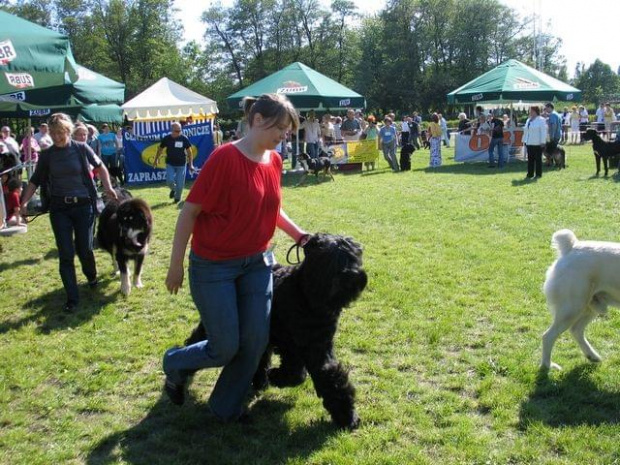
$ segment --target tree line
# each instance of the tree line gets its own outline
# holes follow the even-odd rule
[[[533,34],[534,17],[523,17],[497,0],[388,0],[382,10],[371,16],[363,15],[352,0],[332,0],[328,7],[318,0],[235,0],[230,8],[218,4],[200,12],[205,34],[202,41],[183,42],[183,24],[177,17],[173,0],[0,0],[0,8],[65,34],[70,38],[76,61],[84,66],[126,84],[128,99],[165,76],[217,101],[224,116],[234,116],[237,109],[226,107],[225,97],[295,61],[300,61],[364,95],[372,111],[427,111],[446,108],[446,94],[509,58],[515,58],[567,82],[566,60],[559,52],[562,40],[549,34]],[[589,100],[618,90],[618,76],[598,61],[589,68],[578,69],[575,85],[582,84]]]

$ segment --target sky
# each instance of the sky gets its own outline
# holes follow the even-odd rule
[[[620,0],[499,0],[504,4],[514,9],[523,16],[535,13],[540,16],[540,24],[553,35],[561,38],[563,42],[560,52],[566,58],[569,78],[573,76],[577,61],[585,63],[586,67],[593,63],[597,58],[610,65],[613,71],[617,71],[620,66],[620,56],[618,38],[620,36],[615,27],[616,20],[620,17]],[[184,25],[186,41],[195,40],[200,43],[204,32],[204,26],[200,21],[201,13],[216,1],[210,0],[176,0],[175,4],[179,11],[178,16]],[[358,0],[357,4],[362,14],[373,14],[385,6],[385,0]],[[224,6],[233,5],[233,0],[222,0]],[[329,0],[321,0],[325,5],[329,5]]]

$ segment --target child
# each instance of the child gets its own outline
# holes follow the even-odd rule
[[[20,212],[21,204],[22,182],[18,179],[14,178],[9,180],[8,185],[8,192],[5,197],[6,206],[7,226],[22,226],[26,224],[22,219]]]

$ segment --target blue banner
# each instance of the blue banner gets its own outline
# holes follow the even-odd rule
[[[161,182],[166,180],[165,161],[165,156],[160,157],[158,165],[154,167],[154,160],[161,140],[169,131],[156,132],[139,136],[123,130],[123,145],[125,157],[125,163],[126,179],[128,184],[133,184]],[[182,125],[182,133],[191,141],[193,156],[193,166],[199,170],[204,164],[214,149],[212,131],[212,121],[203,122],[193,124]],[[198,173],[190,173],[188,168],[186,172],[186,180],[194,180]]]

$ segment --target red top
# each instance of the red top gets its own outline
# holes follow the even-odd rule
[[[20,201],[20,197],[17,191],[12,191],[14,192],[9,192],[6,196],[6,203],[7,213],[6,215],[8,219],[15,214],[15,208],[19,209],[21,205]]]
[[[266,250],[275,231],[281,203],[281,193],[280,186],[282,163],[279,153],[272,151],[269,163],[257,163],[250,160],[233,144],[225,144],[214,151],[203,167],[186,200],[191,203],[200,204],[201,210],[194,225],[191,248],[200,257],[212,260],[227,260],[249,256]]]

